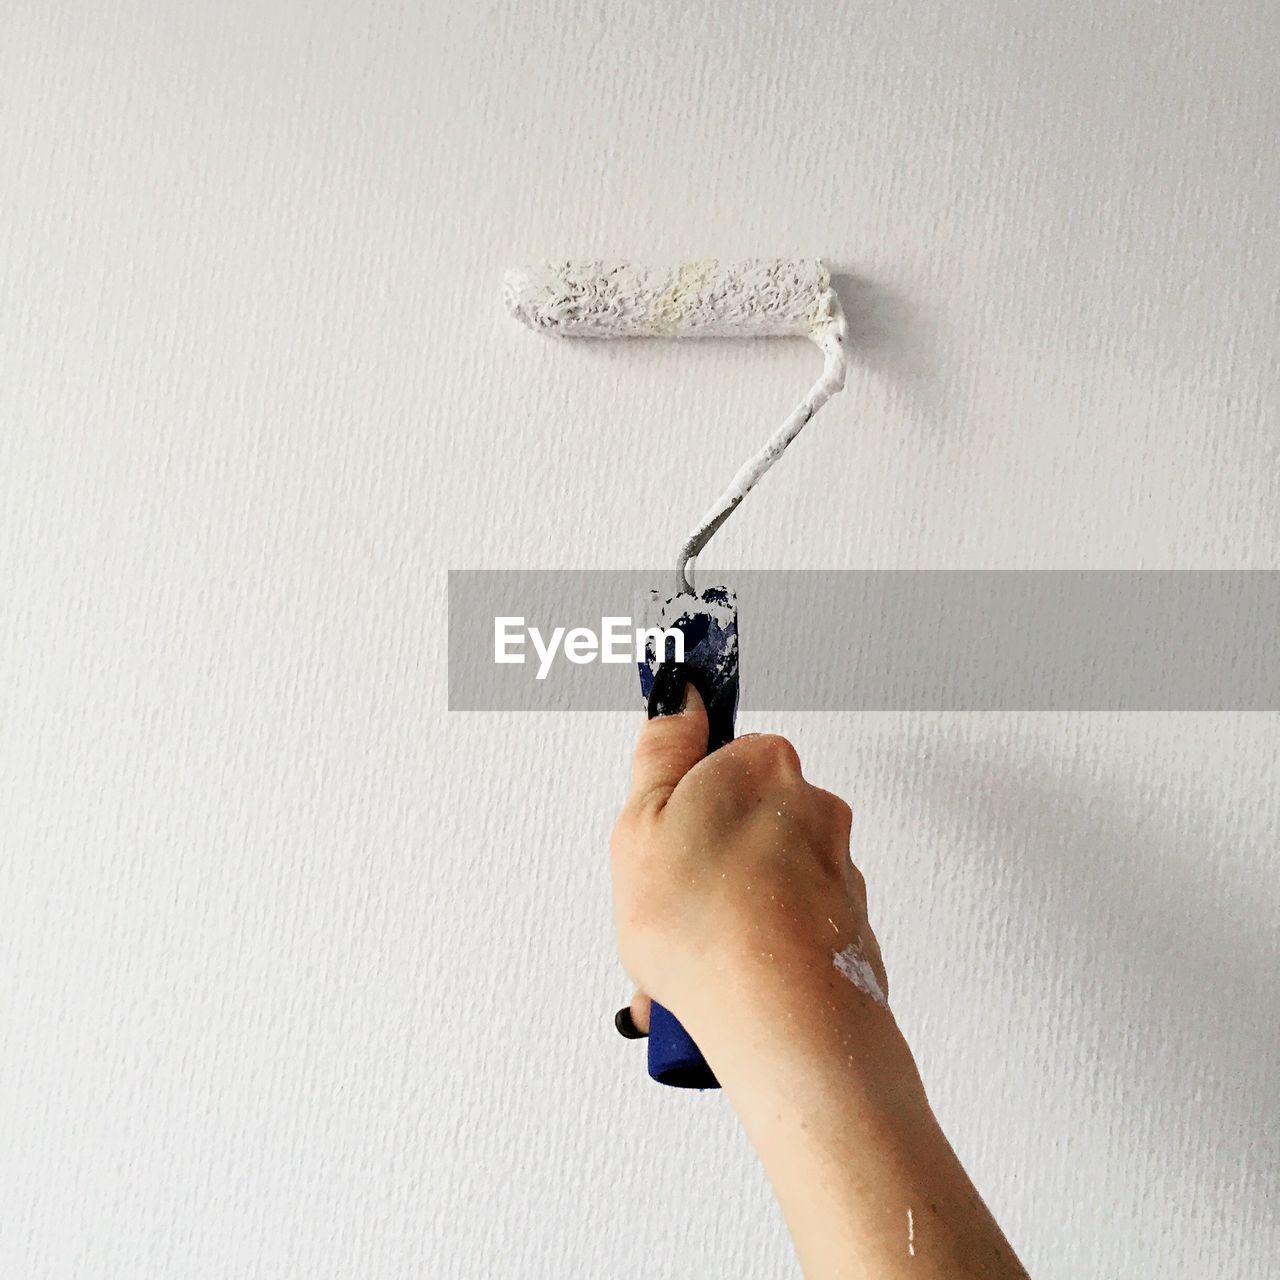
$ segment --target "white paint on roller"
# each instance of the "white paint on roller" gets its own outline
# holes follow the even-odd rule
[[[504,279],[504,297],[511,314],[533,329],[564,337],[728,337],[739,338],[803,336],[815,342],[824,354],[824,371],[798,405],[758,451],[747,460],[683,542],[677,556],[678,589],[693,593],[692,564],[703,547],[827,400],[844,386],[847,367],[847,324],[824,263],[809,259],[754,259],[726,264],[710,258],[663,269],[622,261],[563,262],[509,270]]]
[[[907,1225],[908,1231],[907,1250],[909,1256],[914,1257],[915,1255],[913,1210],[908,1206],[907,1213]]]
[[[838,971],[863,992],[884,1008],[888,1007],[887,999],[873,968],[865,956],[859,943],[855,941],[850,943],[833,956],[833,965]]]
[[[729,263],[706,259],[662,268],[626,261],[569,261],[509,270],[504,277],[504,297],[512,315],[534,329],[563,337],[617,338],[622,337],[731,338],[809,336],[825,321],[822,297],[830,288],[829,272],[821,261],[805,259],[755,259]]]

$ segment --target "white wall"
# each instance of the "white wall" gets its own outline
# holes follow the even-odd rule
[[[852,384],[719,539],[719,563],[754,566],[1275,567],[1280,559],[1276,354],[1277,85],[1271,5],[989,3],[605,3],[60,3],[10,5],[0,46],[0,816],[0,1274],[17,1278],[761,1277],[793,1274],[783,1227],[723,1100],[651,1087],[608,1021],[628,989],[611,951],[605,844],[636,716],[448,715],[441,627],[446,567],[651,567],[815,369],[804,344],[549,350],[502,316],[496,284],[506,264],[550,254],[815,254],[876,281],[883,312]],[[1268,715],[830,716],[776,716],[820,782],[848,794],[899,1012],[950,1134],[1037,1280],[1258,1278],[1280,1257],[1278,722]]]

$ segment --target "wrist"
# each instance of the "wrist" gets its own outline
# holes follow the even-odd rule
[[[836,950],[806,941],[782,940],[770,950],[744,949],[723,956],[676,1010],[736,1107],[773,1102],[801,1090],[829,1093],[834,1088],[847,1099],[862,1098],[869,1108],[892,1111],[915,1110],[928,1106],[910,1052],[888,1007],[845,975],[835,963]]]

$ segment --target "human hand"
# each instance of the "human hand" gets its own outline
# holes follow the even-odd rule
[[[763,992],[783,976],[799,997],[803,974],[821,989],[842,973],[872,1002],[884,1005],[887,983],[878,945],[867,919],[865,883],[849,856],[850,810],[845,801],[805,780],[795,748],[784,738],[759,733],[742,737],[706,756],[707,720],[702,698],[688,683],[681,706],[682,669],[669,665],[659,669],[655,698],[681,709],[645,722],[636,748],[631,790],[611,837],[615,909],[621,960],[639,989],[631,1005],[632,1022],[645,1031],[651,996],[672,1011],[698,1041],[699,1027],[736,1000],[765,1005]]]

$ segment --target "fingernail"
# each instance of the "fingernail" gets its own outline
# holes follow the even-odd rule
[[[616,1029],[626,1039],[639,1039],[647,1037],[647,1033],[640,1031],[635,1025],[629,1006],[622,1006],[615,1015],[614,1021]]]
[[[687,700],[688,676],[687,667],[681,663],[663,663],[656,671],[647,706],[648,718],[676,715],[682,711]]]

